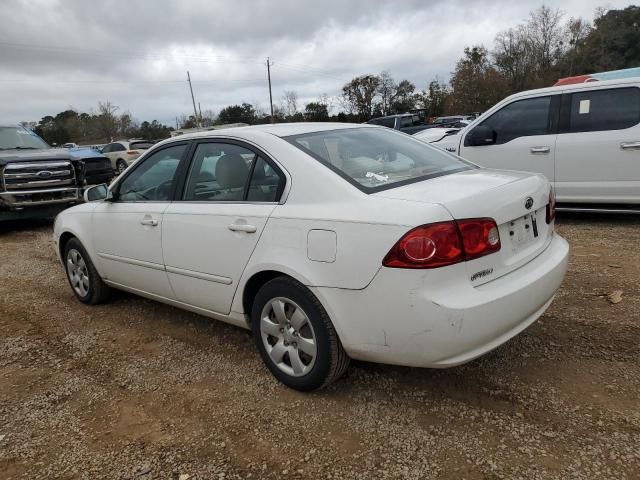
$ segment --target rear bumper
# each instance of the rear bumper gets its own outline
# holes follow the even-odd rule
[[[567,242],[556,234],[545,251],[515,271],[477,287],[470,286],[464,264],[433,270],[406,270],[382,268],[368,287],[359,291],[318,287],[312,288],[331,316],[345,348],[352,358],[375,362],[422,367],[450,367],[467,362],[497,347],[525,329],[544,313],[550,304],[566,273],[569,248]]]

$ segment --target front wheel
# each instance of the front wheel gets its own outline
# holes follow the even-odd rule
[[[74,238],[66,243],[64,254],[65,264],[65,268],[70,285],[75,295],[81,302],[92,305],[104,302],[110,296],[110,288],[102,280],[94,266],[86,251],[78,239]]]
[[[124,160],[120,159],[118,161],[117,159],[116,166],[117,174],[119,175],[123,173],[126,169],[128,165],[127,164]]]
[[[251,314],[252,328],[258,349],[264,362],[276,378],[289,387],[303,391],[309,391],[324,387],[336,380],[346,371],[350,361],[342,345],[328,315],[316,297],[308,289],[298,282],[288,277],[279,277],[265,284],[259,291],[254,301]]]

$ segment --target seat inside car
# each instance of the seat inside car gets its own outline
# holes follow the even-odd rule
[[[216,200],[242,200],[242,196],[249,172],[244,158],[240,155],[235,153],[227,154],[220,157],[216,165],[215,176],[221,192],[216,196]]]

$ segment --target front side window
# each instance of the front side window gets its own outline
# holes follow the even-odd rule
[[[626,129],[640,123],[640,89],[635,87],[604,90],[597,90],[575,93],[571,94],[571,108],[569,132],[580,132],[614,130]]]
[[[494,131],[495,144],[503,144],[520,137],[540,135],[544,135],[550,133],[549,124],[549,116],[551,101],[551,96],[546,96],[516,101],[507,105],[493,114],[479,125],[487,127]]]
[[[183,198],[184,201],[219,201],[236,202],[243,201],[274,202],[278,199],[284,177],[277,172],[261,157],[249,149],[236,144],[217,143],[200,143],[195,151]]]
[[[125,202],[166,201],[170,201],[174,192],[177,169],[187,147],[186,145],[175,145],[152,153],[123,180],[118,190],[119,196],[118,200]]]
[[[471,165],[415,139],[410,136],[384,129],[364,128],[351,128],[290,136],[284,138],[301,150],[309,154],[365,192],[370,193],[430,178],[473,168]]]

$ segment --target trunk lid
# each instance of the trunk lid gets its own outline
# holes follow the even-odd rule
[[[436,204],[440,204],[449,211],[453,219],[478,218],[490,217],[496,221],[500,234],[501,248],[498,252],[465,262],[470,281],[474,287],[491,281],[520,267],[541,253],[550,242],[553,231],[553,224],[547,225],[545,218],[550,186],[544,176],[522,172],[478,169],[440,177],[379,192],[373,195],[381,197]]]

